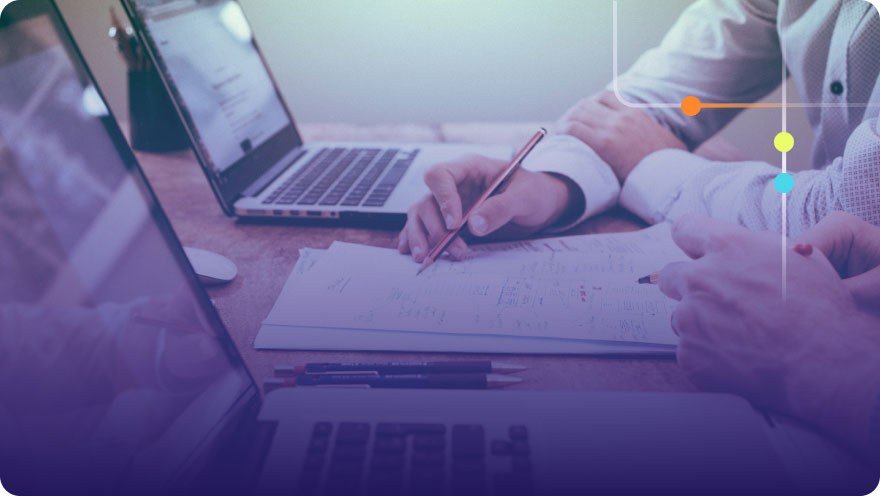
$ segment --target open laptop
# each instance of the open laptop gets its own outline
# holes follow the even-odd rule
[[[422,177],[429,166],[472,152],[499,158],[509,158],[511,151],[509,147],[436,144],[388,143],[304,143],[257,46],[242,9],[235,0],[125,0],[124,5],[161,76],[189,134],[195,152],[226,214],[242,217],[271,217],[337,219],[355,222],[396,223],[403,220],[407,209],[428,192]]]
[[[729,395],[488,391],[281,389],[262,397],[206,292],[202,289],[170,225],[101,97],[54,4],[49,0],[20,0],[9,5],[0,19],[0,269],[0,479],[13,494],[434,494],[457,495],[486,494],[865,494],[868,483],[845,452],[791,422],[761,414],[740,398]]]

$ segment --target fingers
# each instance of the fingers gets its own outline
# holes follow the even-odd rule
[[[411,212],[408,216],[408,220],[404,230],[404,234],[409,244],[409,251],[412,255],[415,262],[422,263],[429,249],[427,235],[424,227],[416,212]]]
[[[690,336],[693,330],[690,324],[694,321],[691,317],[692,313],[690,310],[690,306],[683,302],[674,309],[670,320],[670,324],[674,333],[680,338],[683,336]]]
[[[670,298],[675,300],[680,301],[686,293],[687,284],[686,283],[686,275],[690,268],[691,264],[686,262],[678,262],[667,265],[660,273],[658,286],[661,292]]]
[[[880,267],[879,267],[860,275],[844,280],[844,283],[849,290],[860,307],[875,310],[880,308]]]
[[[439,207],[441,216],[445,227],[450,230],[458,226],[461,221],[463,213],[463,201],[461,188],[466,182],[471,182],[478,186],[491,182],[507,164],[507,162],[477,155],[468,155],[447,163],[436,164],[427,171],[424,177],[425,182]]]
[[[406,228],[400,232],[398,243],[398,249],[399,253],[404,254],[410,254],[410,248],[406,232]]]
[[[595,96],[583,100],[567,111],[559,123],[557,132],[577,138],[595,149],[602,146],[601,139],[608,124],[615,119],[615,112],[607,107],[600,104]]]
[[[811,229],[803,233],[796,241],[801,244],[809,244],[823,253],[839,273],[845,275],[852,249],[857,241],[856,233],[861,222],[857,217],[841,212],[834,212],[826,217]]]
[[[486,236],[496,231],[510,222],[518,212],[517,206],[520,204],[514,191],[508,191],[488,199],[472,214],[468,223],[470,231],[475,236],[482,237]]]
[[[641,111],[625,106],[612,92],[604,92],[600,94],[583,100],[569,110],[562,119],[560,132],[578,137],[594,148],[602,147],[608,133],[617,134],[632,132],[633,116],[646,117]]]
[[[428,249],[430,249],[438,243],[448,232],[445,225],[441,212],[437,203],[429,198],[419,203],[416,209],[416,214],[425,229],[427,239],[429,244]]]
[[[469,250],[467,245],[464,240],[461,239],[461,237],[457,237],[450,245],[448,249],[447,249],[451,257],[456,260],[463,260],[467,257]]]
[[[442,241],[449,231],[446,227],[438,204],[430,199],[427,199],[418,206],[418,215],[420,220],[426,231],[429,245],[426,251],[426,255],[432,249]],[[458,239],[446,249],[453,258],[459,260],[465,258],[467,254],[467,248],[463,241]]]
[[[571,136],[587,143],[591,140],[594,132],[591,128],[582,122],[577,120],[565,120],[560,123],[557,129],[557,133]]]
[[[566,121],[577,121],[593,127],[603,128],[607,125],[609,120],[614,118],[618,111],[602,104],[595,98],[585,99],[568,111],[563,120]]]
[[[458,189],[458,183],[448,165],[440,164],[429,169],[426,173],[424,179],[426,184],[431,191],[439,207],[444,225],[450,230],[457,226],[460,221],[462,214],[462,201]]]
[[[709,330],[703,327],[701,319],[701,312],[705,312],[705,307],[690,299],[686,299],[677,305],[672,315],[671,322],[672,327],[679,340],[676,352],[676,359],[679,366],[689,379],[698,383],[704,383],[706,367],[714,362],[712,355],[713,351],[705,346],[705,333]]]
[[[598,102],[602,105],[610,109],[619,111],[624,110],[630,108],[620,101],[614,93],[610,91],[605,91],[599,95]]]
[[[691,214],[682,217],[673,224],[672,231],[672,236],[675,243],[690,257],[696,259],[701,258],[711,251],[719,250],[728,244],[734,236],[745,229],[731,224],[704,216]]]
[[[448,232],[445,226],[439,207],[430,194],[409,210],[407,223],[400,235],[398,243],[398,250],[403,254],[411,254],[416,262],[422,263],[431,249],[439,243]],[[452,257],[459,260],[467,256],[468,248],[464,241],[458,238],[446,249]]]

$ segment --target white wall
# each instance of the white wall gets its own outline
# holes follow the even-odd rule
[[[555,119],[579,97],[591,93],[611,80],[611,0],[373,0],[369,1],[331,0],[295,2],[295,9],[288,0],[243,0],[243,5],[263,43],[268,59],[281,62],[272,65],[279,82],[288,93],[293,110],[304,120],[374,122],[410,121],[435,122],[454,120],[522,120]],[[625,66],[645,48],[655,45],[689,0],[642,1],[625,3],[625,14],[642,17],[637,29],[631,29],[623,55]],[[648,18],[631,8],[649,5]]]
[[[454,121],[554,120],[573,102],[602,88],[611,78],[612,0],[240,0],[293,114],[300,122],[431,123]],[[107,8],[118,0],[58,0],[117,115],[126,117],[125,72],[107,37]],[[641,52],[657,43],[690,0],[620,0],[621,42],[621,68],[627,68]],[[758,110],[748,112],[723,134],[746,151],[746,155],[779,164],[779,157],[771,142],[778,129],[776,111]],[[799,144],[789,158],[795,169],[808,164],[810,131],[803,121],[802,113],[793,112],[792,127]]]

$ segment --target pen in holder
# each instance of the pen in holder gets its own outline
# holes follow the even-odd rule
[[[152,67],[144,69],[129,69],[128,74],[129,106],[131,129],[132,148],[140,151],[158,153],[184,150],[189,147],[189,141],[180,119],[158,74]]]
[[[108,35],[114,42],[128,69],[128,89],[131,139],[132,148],[140,151],[158,153],[179,151],[189,149],[189,139],[164,85],[131,27],[125,27],[116,12],[115,8],[110,7],[111,27]]]

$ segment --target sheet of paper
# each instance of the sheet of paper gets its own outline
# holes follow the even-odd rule
[[[656,345],[641,343],[627,343],[528,337],[517,337],[494,335],[470,335],[439,333],[424,333],[370,330],[366,329],[344,329],[278,326],[263,324],[254,342],[255,349],[264,350],[328,350],[351,351],[390,351],[440,353],[521,354],[562,354],[607,356],[670,357],[675,355],[675,347],[670,345]]]
[[[489,252],[514,251],[537,253],[548,252],[584,252],[596,254],[626,254],[662,257],[667,256],[677,256],[681,252],[671,239],[669,224],[662,223],[642,230],[622,233],[614,233],[556,237],[488,244],[474,245],[470,247],[472,252]]]
[[[293,298],[295,298],[294,292],[300,283],[304,276],[312,270],[320,260],[325,250],[305,248],[299,251],[299,257],[271,311],[264,323],[268,323],[270,320],[274,322],[280,322],[285,319],[281,316],[284,312],[284,307],[290,304]]]
[[[261,350],[320,350],[479,353],[569,354],[607,356],[639,356],[666,357],[674,355],[674,346],[640,343],[625,343],[531,337],[518,337],[495,335],[466,335],[442,333],[420,333],[362,329],[345,329],[263,324],[254,342],[255,348]],[[310,271],[320,259],[325,250],[303,249],[296,265],[292,271],[276,304],[284,306],[285,296],[291,288],[299,284],[302,275]],[[518,249],[513,245],[523,245],[518,242],[492,245],[508,249]],[[526,251],[536,251],[527,247]]]
[[[672,304],[655,287],[635,285],[636,279],[683,255],[655,254],[643,236],[625,235],[566,238],[567,244],[590,247],[587,251],[550,251],[498,245],[501,250],[479,249],[466,261],[455,263],[442,260],[416,278],[417,267],[411,259],[391,250],[341,243],[337,243],[320,255],[320,261],[311,262],[312,253],[297,266],[312,268],[299,275],[297,284],[288,285],[265,323],[271,325],[474,335],[496,335],[664,344],[674,344],[676,340],[668,324]],[[662,231],[656,228],[653,235],[662,238]]]

